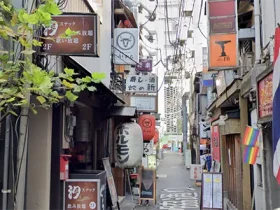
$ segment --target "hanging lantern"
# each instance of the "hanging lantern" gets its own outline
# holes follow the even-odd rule
[[[140,164],[141,164],[143,153],[143,147],[142,132],[141,127],[136,123],[131,123],[124,123],[118,126],[115,130],[116,147],[115,158],[119,167],[122,168],[129,168],[136,167]]]
[[[154,145],[156,145],[158,143],[159,139],[159,131],[156,127],[155,131],[154,140]]]
[[[152,115],[146,114],[142,114],[138,119],[138,123],[141,127],[143,134],[143,140],[146,141],[153,139],[153,138],[155,134],[155,117]]]

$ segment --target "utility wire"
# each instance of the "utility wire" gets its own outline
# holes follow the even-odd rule
[[[201,16],[202,8],[204,4],[203,5],[204,0],[201,0],[200,10],[199,15],[199,19],[197,24],[198,26],[198,28],[200,32],[204,37],[207,41],[208,39],[202,31],[200,27],[200,22]]]
[[[140,25],[140,27],[142,27],[146,25],[155,14],[156,11],[158,6],[158,0],[156,0],[156,5],[152,13],[148,19],[145,23]]]

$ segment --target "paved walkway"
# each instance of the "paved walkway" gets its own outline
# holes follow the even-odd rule
[[[136,206],[137,201],[132,201],[132,199],[127,200],[121,205],[121,210],[172,210],[198,210],[199,208],[200,192],[201,188],[195,187],[194,182],[189,179],[189,170],[184,169],[183,158],[180,153],[169,153],[164,153],[164,159],[160,163],[157,172],[158,179],[157,180],[157,204],[155,205],[150,204],[149,206]]]

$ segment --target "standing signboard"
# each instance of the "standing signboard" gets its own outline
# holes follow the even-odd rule
[[[66,210],[71,209],[78,210],[76,209],[95,210],[100,210],[100,180],[88,179],[69,179],[64,182],[64,192],[63,209]]]
[[[141,203],[142,200],[150,200],[154,201],[155,204],[156,202],[156,173],[154,169],[150,169],[144,168],[142,167],[140,170],[140,197],[139,202]]]
[[[114,209],[115,208],[118,206],[118,197],[113,176],[110,163],[109,160],[109,158],[103,158],[103,162],[104,168],[106,172],[108,185],[110,193],[112,204]]]
[[[149,74],[151,75],[127,75],[126,82],[126,92],[134,92],[151,93],[157,93],[158,91],[158,85],[157,76],[155,75]]]
[[[202,165],[198,164],[191,164],[190,171],[190,179],[193,180],[201,180],[202,178]]]
[[[115,28],[114,31],[114,64],[135,65],[139,62],[139,43],[138,45],[139,37],[139,29],[137,28]]]
[[[222,173],[203,173],[202,182],[202,191],[201,198],[202,196],[201,203],[201,208],[202,210],[207,209],[214,209],[216,210],[223,209],[223,177]]]
[[[99,20],[98,15],[94,14],[88,14],[84,15],[78,14],[65,14],[57,16],[52,16],[53,24],[49,27],[44,29],[43,35],[49,39],[42,39],[43,44],[42,46],[41,53],[45,53],[49,55],[68,55],[91,56],[99,56],[99,35],[100,31],[99,27],[100,23]],[[71,37],[72,38],[62,36],[69,27],[72,31],[76,31],[79,33]]]

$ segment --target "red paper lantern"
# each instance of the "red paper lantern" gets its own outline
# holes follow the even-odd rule
[[[156,127],[155,131],[154,140],[154,141],[155,146],[158,142],[159,140],[159,131]]]
[[[152,115],[146,114],[142,114],[138,119],[138,123],[140,126],[142,130],[143,134],[143,140],[146,141],[153,139],[153,138],[155,135],[155,121],[156,121],[154,116]]]

